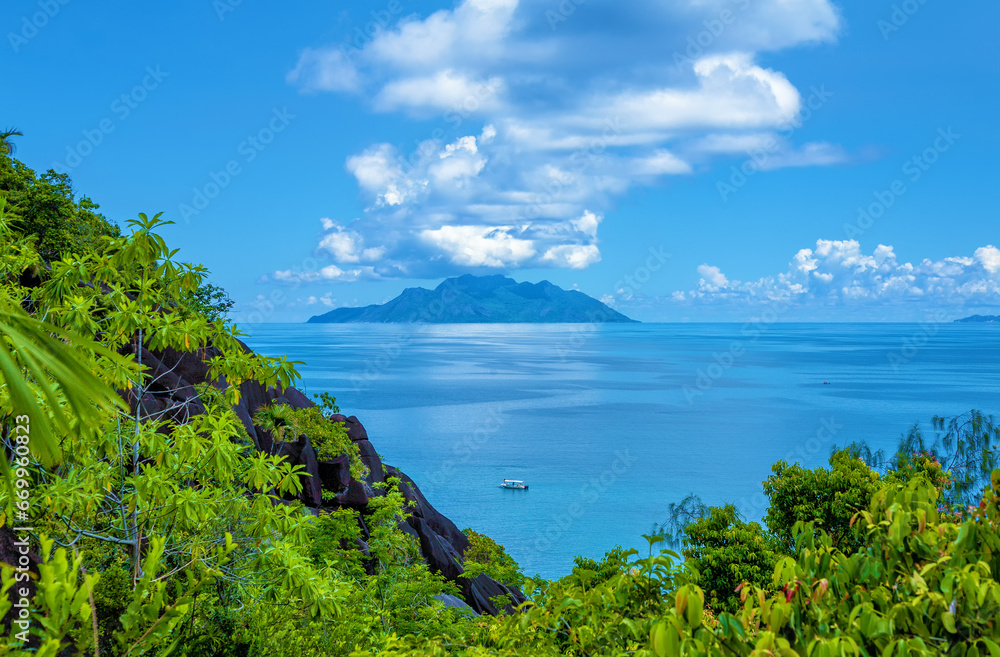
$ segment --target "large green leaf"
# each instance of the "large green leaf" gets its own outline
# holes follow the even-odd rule
[[[85,431],[97,427],[105,414],[125,405],[114,390],[97,376],[79,348],[115,361],[124,359],[96,342],[72,335],[64,330],[33,318],[7,299],[0,298],[0,385],[4,386],[11,400],[15,416],[27,416],[28,424],[32,452],[46,465],[60,461],[59,437],[74,432]]]

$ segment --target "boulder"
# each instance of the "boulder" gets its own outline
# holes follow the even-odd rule
[[[479,616],[468,604],[456,596],[447,594],[437,594],[439,595],[432,596],[443,603],[446,607],[455,608],[466,611],[469,616]]]
[[[335,414],[330,416],[330,420],[334,422],[339,422],[344,424],[350,439],[354,442],[367,441],[368,437],[366,430],[356,416],[352,416],[348,417],[341,414]]]
[[[474,578],[460,578],[457,582],[460,586],[463,599],[475,610],[481,614],[497,615],[501,610],[493,603],[492,599],[498,596],[507,596],[511,603],[502,608],[509,613],[514,613],[517,606],[526,600],[525,596],[516,588],[506,586],[490,578],[483,573]]]

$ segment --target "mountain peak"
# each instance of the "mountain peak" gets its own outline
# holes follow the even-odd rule
[[[446,279],[433,290],[422,288],[408,288],[401,294],[387,303],[359,308],[341,308],[310,318],[309,323],[605,323],[618,323],[634,321],[593,298],[575,290],[567,291],[547,281],[537,283],[519,282],[500,274],[480,276],[466,274]]]

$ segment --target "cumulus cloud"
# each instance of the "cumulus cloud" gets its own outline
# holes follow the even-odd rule
[[[528,266],[581,269],[600,261],[598,230],[604,214],[582,207],[589,195],[585,187],[594,181],[552,165],[527,173],[507,190],[496,190],[482,176],[493,155],[493,132],[488,125],[479,136],[465,136],[447,143],[431,140],[423,143],[406,158],[389,144],[379,144],[348,160],[347,166],[369,204],[363,217],[344,223],[326,217],[320,220],[322,229],[316,248],[319,255],[333,263],[318,270],[301,272],[275,271],[267,280],[290,285],[399,277],[430,277],[460,273],[474,269],[508,269]]]
[[[676,292],[671,298],[674,303],[685,305],[699,305],[740,302],[758,304],[779,301],[799,305],[854,306],[868,304],[888,305],[919,302],[930,307],[955,305],[988,306],[1000,303],[1000,251],[991,244],[977,249],[972,256],[956,256],[935,260],[925,259],[915,264],[900,260],[892,246],[878,245],[871,254],[863,252],[857,240],[818,240],[814,248],[803,248],[791,258],[786,271],[754,280],[744,281],[728,279],[717,266],[703,265],[698,267],[699,281],[696,289]]]
[[[483,226],[457,226],[447,225],[437,229],[421,231],[420,237],[447,255],[452,263],[465,267],[484,267],[505,268],[519,265],[535,255],[536,251],[531,240],[519,238],[511,234],[513,227],[501,226],[497,227]]]
[[[375,99],[375,107],[383,112],[399,109],[408,109],[418,113],[422,110],[436,110],[440,112],[463,106],[466,99],[480,95],[484,97],[481,109],[486,110],[495,107],[498,103],[497,95],[501,93],[503,81],[496,77],[480,80],[473,79],[450,68],[430,75],[409,77],[391,81],[384,86]],[[488,93],[480,90],[487,89]]]
[[[525,266],[583,268],[601,260],[596,221],[616,198],[635,186],[656,184],[668,177],[693,175],[721,158],[731,160],[773,141],[764,169],[838,164],[847,158],[842,148],[822,141],[798,146],[776,132],[794,124],[803,107],[802,95],[782,72],[760,65],[758,54],[806,43],[835,41],[841,18],[830,0],[638,0],[628,3],[592,0],[583,5],[536,0],[462,0],[452,9],[405,16],[378,32],[359,48],[334,45],[303,50],[287,81],[306,92],[350,93],[378,112],[443,119],[455,131],[449,139],[435,136],[406,153],[389,144],[375,143],[348,158],[347,165],[368,205],[363,218],[325,227],[320,246],[347,272],[355,264],[369,264],[378,276],[442,274],[459,265],[493,268]],[[703,35],[725,10],[736,18]]]
[[[371,268],[358,268],[346,271],[335,265],[328,265],[316,271],[278,270],[269,277],[265,277],[262,281],[296,286],[304,284],[326,282],[349,282],[358,280],[371,274]]]

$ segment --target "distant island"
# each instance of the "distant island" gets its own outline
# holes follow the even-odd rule
[[[985,315],[975,315],[956,320],[955,323],[1000,323],[1000,315],[995,315],[991,316]]]
[[[519,282],[502,275],[480,276],[465,275],[445,280],[433,290],[422,288],[407,288],[399,296],[384,304],[353,308],[343,307],[309,319],[308,323],[621,323],[636,322],[601,302],[579,291],[563,289],[547,281],[537,283]]]

